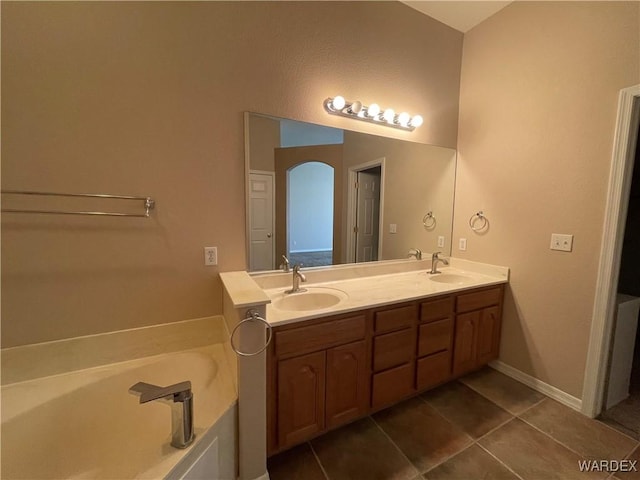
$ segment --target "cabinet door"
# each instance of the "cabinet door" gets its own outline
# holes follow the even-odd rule
[[[455,322],[454,352],[453,363],[453,375],[457,376],[472,370],[476,367],[477,363],[476,361],[477,357],[476,348],[478,323],[481,312],[476,311],[468,313],[457,315]]]
[[[368,406],[368,371],[366,367],[366,345],[364,341],[361,341],[333,348],[327,351],[326,393],[326,427],[330,428],[340,425],[365,414]]]
[[[499,353],[500,327],[500,312],[498,306],[483,309],[480,313],[477,331],[477,365],[481,366],[497,358]]]
[[[325,395],[325,352],[322,351],[281,361],[278,364],[278,441],[281,448],[301,442],[324,429]]]

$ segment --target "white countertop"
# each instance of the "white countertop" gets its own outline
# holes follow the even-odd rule
[[[267,321],[274,326],[369,308],[436,296],[482,287],[507,283],[509,276],[509,268],[452,259],[450,267],[442,265],[438,267],[442,275],[453,274],[466,276],[466,280],[461,283],[442,283],[431,280],[437,275],[429,275],[426,269],[356,278],[334,281],[301,283],[300,287],[311,291],[315,288],[332,288],[345,293],[348,297],[334,306],[318,310],[298,311],[280,310],[271,303],[267,305]],[[284,291],[291,288],[290,284],[285,287],[272,288],[263,290],[273,302],[285,295]]]

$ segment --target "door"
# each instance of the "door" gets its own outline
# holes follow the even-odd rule
[[[250,173],[249,183],[250,217],[250,271],[274,270],[274,200],[273,195],[274,179],[273,175],[260,173]]]
[[[325,352],[323,351],[284,360],[278,363],[278,438],[280,448],[295,444],[305,440],[314,434],[324,430],[325,396]]]
[[[327,350],[326,408],[326,418],[327,428],[343,424],[364,414],[368,406],[368,394],[367,387],[369,379],[366,364],[366,345],[364,341],[360,341]]]
[[[480,313],[477,336],[477,365],[483,365],[498,357],[499,349],[500,319],[499,306],[484,308]]]
[[[357,173],[357,194],[356,227],[355,235],[356,237],[356,262],[365,262],[378,260],[379,219],[380,207],[380,174],[368,171],[361,171]]]
[[[473,370],[477,364],[476,360],[477,358],[476,349],[478,324],[481,311],[475,311],[457,315],[455,322],[455,327],[453,369],[454,376]]]

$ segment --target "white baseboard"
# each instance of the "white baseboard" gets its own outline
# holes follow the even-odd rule
[[[582,405],[582,400],[575,397],[559,389],[498,360],[489,363],[489,366],[502,373],[559,402],[581,413]]]

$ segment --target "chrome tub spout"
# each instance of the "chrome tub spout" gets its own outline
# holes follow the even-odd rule
[[[172,438],[171,445],[179,449],[183,449],[189,446],[195,438],[193,426],[193,394],[191,390],[191,381],[186,381],[166,387],[161,387],[143,382],[139,382],[129,388],[129,393],[140,397],[140,404],[156,401],[169,405],[171,407],[172,427]]]

